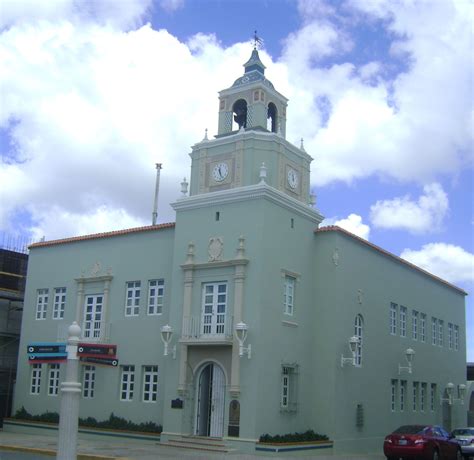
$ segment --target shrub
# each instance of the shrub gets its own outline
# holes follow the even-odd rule
[[[94,428],[113,429],[120,430],[146,432],[149,433],[161,433],[162,429],[162,425],[157,424],[154,422],[145,422],[137,424],[115,415],[112,412],[109,419],[104,421],[97,421],[94,417],[79,418],[79,426]],[[59,423],[59,414],[57,413],[48,411],[39,415],[32,415],[23,407],[16,412],[16,413],[12,418],[24,420],[36,421],[40,422]]]
[[[259,442],[274,443],[281,443],[300,442],[323,441],[327,441],[329,438],[325,435],[323,435],[316,433],[312,430],[308,430],[303,433],[290,433],[282,435],[273,435],[265,434],[260,436]]]

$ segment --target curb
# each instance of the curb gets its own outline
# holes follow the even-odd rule
[[[4,450],[20,452],[35,454],[34,453],[52,457],[57,455],[56,450],[20,446],[10,445],[6,445],[2,444],[0,447],[0,451]],[[90,454],[78,453],[77,456],[77,460],[127,460],[127,457],[119,457]]]

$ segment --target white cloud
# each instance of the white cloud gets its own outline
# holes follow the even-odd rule
[[[332,225],[338,226],[364,239],[369,240],[370,227],[362,222],[362,217],[356,214],[352,213],[347,217],[343,219],[331,218],[324,219],[322,223],[320,227]]]
[[[47,21],[55,22],[66,19],[76,22],[87,21],[110,25],[117,27],[128,27],[135,26],[142,22],[151,6],[153,0],[128,0],[124,1],[110,0],[5,0],[1,2],[0,28],[9,27],[22,24],[26,22]],[[164,3],[179,3],[179,0],[171,0],[167,2],[163,0]]]
[[[217,130],[217,113],[216,90],[231,84],[249,55],[249,47],[239,43],[225,50],[218,46],[214,37],[199,35],[184,44],[164,30],[156,31],[147,25],[127,33],[90,23],[77,24],[64,20],[60,22],[27,22],[4,31],[0,36],[2,103],[0,110],[0,127],[8,131],[15,147],[2,157],[10,159],[0,163],[1,199],[0,227],[12,233],[12,215],[26,209],[31,216],[33,232],[49,238],[76,234],[89,226],[81,224],[81,214],[86,222],[96,222],[99,230],[105,227],[94,217],[99,212],[118,229],[134,222],[150,222],[154,188],[155,162],[163,162],[159,209],[160,221],[174,220],[174,213],[168,203],[177,199],[183,174],[189,177],[189,147],[202,139],[206,127],[210,136]],[[76,231],[70,223],[77,222]]]
[[[289,36],[282,61],[295,71],[289,74],[291,87],[297,88],[291,96],[289,110],[297,106],[299,114],[289,120],[289,132],[300,130],[304,137],[307,150],[317,157],[318,163],[312,174],[313,182],[322,185],[339,180],[347,183],[376,174],[404,181],[431,182],[440,174],[454,174],[472,161],[471,149],[473,138],[471,96],[472,68],[472,43],[470,31],[474,13],[467,3],[454,0],[438,2],[398,2],[351,0],[337,10],[330,6],[330,2],[318,1],[314,7],[312,0],[300,0],[299,8],[305,19],[304,29]],[[354,24],[361,24],[369,30],[374,25],[384,31],[392,53],[393,62],[351,62],[351,56],[344,54],[365,44],[354,35]],[[320,96],[327,97],[331,110],[329,118],[324,124],[319,116],[320,110],[316,102]],[[329,60],[318,68],[318,58],[336,58],[336,64]],[[398,59],[405,68],[396,75],[392,68],[398,64]],[[305,30],[311,30],[319,39],[308,39]],[[306,39],[311,44],[310,51],[304,44]],[[315,32],[322,23],[322,31]]]
[[[424,186],[424,194],[416,201],[411,200],[409,196],[400,197],[390,200],[377,201],[376,204],[371,206],[370,219],[373,225],[379,228],[392,229],[400,229],[407,230],[413,233],[425,233],[437,231],[441,228],[443,220],[449,209],[449,204],[448,197],[439,183],[434,183],[429,185]]]
[[[474,282],[474,255],[455,245],[443,243],[432,243],[423,246],[421,250],[416,250],[404,249],[400,257],[448,281],[453,283]]]
[[[117,227],[150,220],[154,185],[154,162],[162,162],[160,205],[161,221],[174,220],[174,214],[168,204],[178,196],[181,178],[189,173],[189,146],[202,139],[205,127],[212,137],[217,127],[216,91],[230,85],[240,74],[251,49],[240,43],[223,50],[215,36],[198,34],[184,44],[164,30],[155,31],[148,25],[137,27],[153,7],[151,0],[103,1],[60,0],[56,2],[24,0],[2,4],[3,29],[0,35],[0,69],[2,94],[0,129],[12,139],[12,150],[1,153],[4,159],[0,166],[0,194],[0,227],[10,232],[12,216],[25,209],[31,214],[35,234],[77,234],[67,222],[75,221],[77,215],[93,216],[100,212],[112,215]],[[342,16],[348,9],[336,10],[321,0],[315,9],[308,0],[299,4],[304,26],[287,37],[284,53],[276,63],[261,51],[267,75],[281,93],[289,97],[287,140],[299,145],[299,138],[304,136],[306,150],[315,157],[311,182],[321,185],[340,180],[348,182],[375,174],[426,183],[426,176],[457,172],[466,160],[463,154],[469,144],[469,41],[466,32],[469,15],[450,6],[451,2],[435,2],[426,13],[421,6],[390,4],[371,11],[373,17],[383,17],[391,32],[409,37],[391,47],[410,54],[412,65],[407,72],[389,80],[384,62],[353,63],[343,58],[359,44]],[[327,58],[338,57],[338,64],[327,65]],[[171,0],[167,6],[180,7],[181,2]],[[352,9],[359,12],[364,7],[353,2]],[[55,222],[54,214],[68,216]]]
[[[165,10],[169,12],[172,12],[177,10],[183,7],[184,5],[184,0],[160,0],[160,6]]]

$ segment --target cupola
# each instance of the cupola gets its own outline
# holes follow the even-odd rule
[[[260,58],[258,51],[255,46],[249,59],[244,65],[245,73],[236,80],[230,88],[224,90],[219,93],[219,116],[218,137],[234,133],[242,129],[247,130],[256,130],[276,133],[284,137],[286,133],[286,110],[288,99],[276,91],[273,85],[265,76],[265,67]]]

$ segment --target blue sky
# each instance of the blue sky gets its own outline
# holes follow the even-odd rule
[[[189,146],[201,140],[207,127],[211,136],[217,131],[217,91],[228,87],[241,73],[251,50],[250,40],[256,28],[265,43],[260,53],[269,79],[289,99],[287,139],[297,145],[303,136],[307,152],[314,157],[311,180],[319,209],[327,219],[325,223],[339,225],[471,292],[474,284],[472,106],[472,3],[465,0],[424,1],[344,0],[160,0],[55,0],[3,0],[0,4],[0,233],[36,239],[49,239],[150,224],[156,161],[163,162],[159,211],[160,222],[175,220],[169,204],[178,197],[181,178],[189,175]],[[472,299],[467,298],[468,360],[474,361]]]

